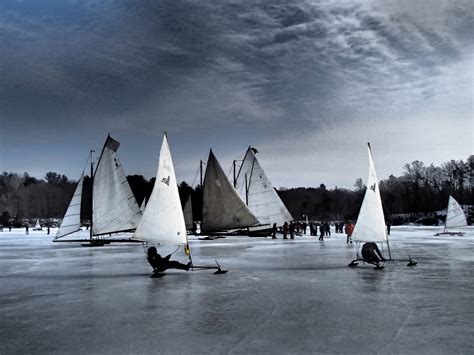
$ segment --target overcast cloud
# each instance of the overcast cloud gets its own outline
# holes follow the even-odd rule
[[[52,169],[77,179],[89,149],[101,147],[108,131],[121,142],[120,156],[127,173],[141,173],[151,178],[155,172],[162,132],[168,131],[178,177],[191,183],[200,158],[204,158],[211,146],[225,168],[250,145],[259,147],[262,164],[276,186],[352,186],[357,177],[367,178],[366,142],[371,141],[379,178],[401,173],[403,164],[416,160],[437,164],[452,159],[466,159],[473,151],[473,73],[474,3],[470,1],[276,1],[272,0],[252,1],[43,1],[4,1],[0,3],[0,113],[1,120],[0,163],[3,171],[27,171],[40,177]]]

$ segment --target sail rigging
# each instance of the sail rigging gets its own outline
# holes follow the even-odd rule
[[[242,200],[238,193],[229,181],[211,149],[210,151],[203,183],[203,211],[201,228],[203,233],[223,231],[254,226],[259,224],[259,221]]]
[[[361,207],[353,234],[353,240],[361,242],[388,242],[385,226],[386,227],[382,204],[379,187],[371,152],[370,145],[368,146],[369,164],[369,170],[367,184],[367,189]]]
[[[464,212],[462,208],[456,200],[451,196],[449,196],[447,212],[446,216],[445,229],[458,227],[462,227],[467,225],[467,221]]]
[[[262,225],[271,225],[275,223],[280,226],[285,223],[294,220],[276,192],[260,164],[255,154],[256,149],[249,147],[242,162],[235,183],[235,187],[244,201],[246,201],[248,207],[257,218]]]
[[[95,171],[93,182],[93,235],[97,235],[113,233],[124,231],[130,231],[136,229],[141,217],[140,209],[134,196],[126,177],[125,173],[116,153],[120,145],[120,143],[108,135]]]
[[[159,244],[188,246],[185,222],[180,200],[176,178],[170,151],[166,134],[165,133],[160,152],[158,167],[154,187],[140,222],[132,238]]]

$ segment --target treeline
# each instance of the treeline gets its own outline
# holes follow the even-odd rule
[[[405,165],[403,175],[398,177],[390,175],[388,179],[380,181],[380,188],[384,211],[388,219],[395,223],[419,220],[428,224],[437,223],[437,218],[433,213],[446,209],[449,195],[452,195],[461,205],[474,205],[474,155],[471,155],[466,162],[453,160],[437,166],[432,165],[426,166],[419,160]],[[356,220],[366,189],[361,178],[355,181],[354,190],[340,189],[327,190],[323,183],[319,188],[296,188],[278,192],[279,194],[294,217],[301,220],[306,213],[310,219],[321,220]]]
[[[402,176],[396,177],[392,175],[380,182],[380,187],[385,213],[396,222],[397,216],[409,214],[415,216],[431,216],[433,212],[445,209],[449,194],[453,195],[459,203],[466,205],[474,205],[474,156],[470,156],[466,162],[453,160],[437,166],[427,166],[418,161],[405,165]],[[0,213],[2,213],[0,224],[7,224],[9,219],[13,218],[20,223],[22,219],[40,218],[49,219],[63,217],[76,186],[77,182],[54,172],[48,172],[43,179],[33,178],[27,172],[22,175],[4,172],[0,177]],[[295,188],[278,191],[281,198],[295,219],[304,219],[306,215],[312,220],[356,220],[365,191],[363,180],[358,178],[353,189],[327,189],[323,183],[318,188]],[[138,204],[151,195],[155,178],[148,180],[140,175],[131,175],[127,177]],[[183,206],[190,193],[192,196],[194,219],[199,221],[202,215],[200,186],[193,188],[183,181],[178,187]],[[85,176],[81,216],[85,221],[91,218],[91,179]]]

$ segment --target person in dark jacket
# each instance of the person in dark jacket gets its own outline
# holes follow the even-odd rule
[[[282,228],[283,234],[283,239],[288,239],[287,236],[288,230],[289,226],[288,228],[288,222],[285,221]]]
[[[186,265],[181,263],[177,261],[170,261],[171,254],[163,258],[157,251],[156,247],[150,247],[147,251],[147,259],[150,264],[153,268],[154,272],[163,272],[169,269],[177,269],[184,270],[188,271],[191,266],[191,261]]]
[[[378,266],[380,262],[385,261],[386,261],[375,242],[366,242],[362,247],[361,253],[364,261]]]
[[[277,225],[275,222],[272,227],[272,239],[276,239]]]
[[[294,239],[295,230],[295,226],[296,227],[294,222],[290,222],[290,223],[289,227],[290,239]]]

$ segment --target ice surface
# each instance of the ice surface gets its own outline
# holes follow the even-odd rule
[[[473,267],[474,263],[474,228],[465,228],[465,237],[433,236],[440,228],[393,227],[390,239],[393,258],[405,259],[409,253],[419,264],[409,269],[404,261],[388,264],[384,270],[376,271],[366,265],[351,270],[347,265],[354,255],[354,245],[346,245],[344,234],[334,234],[323,242],[308,236],[291,240],[236,237],[207,241],[191,240],[194,264],[213,264],[216,258],[229,272],[224,275],[215,275],[210,271],[168,271],[164,277],[156,279],[150,278],[151,269],[145,259],[143,247],[138,244],[115,244],[94,248],[84,248],[77,244],[51,242],[55,229],[46,237],[46,231],[31,231],[27,237],[22,229],[0,232],[0,284],[1,334],[0,353],[154,353],[158,352],[205,353],[408,353],[440,354],[473,353],[474,325]],[[174,256],[185,263],[185,258],[180,250]]]

